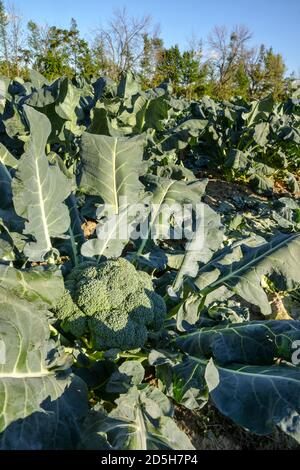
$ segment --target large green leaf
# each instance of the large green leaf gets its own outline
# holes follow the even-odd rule
[[[68,370],[68,357],[60,357],[49,340],[49,328],[44,311],[36,309],[32,303],[16,298],[1,287],[0,292],[0,338],[1,342],[0,385],[0,448],[9,449],[74,448],[79,432],[80,420],[87,411],[87,402],[85,385],[78,379],[74,379]]]
[[[45,84],[46,86],[50,85],[49,81],[41,74],[38,71],[34,70],[31,69],[29,72],[30,76],[30,80],[34,88],[39,89],[43,87]]]
[[[264,146],[265,146],[268,140],[269,130],[269,123],[265,122],[263,122],[258,124],[257,124],[254,129],[254,133],[253,138],[256,143],[263,147]]]
[[[192,385],[202,387],[201,372],[205,377],[212,400],[220,411],[240,425],[257,434],[270,434],[276,424],[300,442],[300,368],[292,364],[296,345],[300,339],[300,321],[266,321],[237,324],[221,325],[214,327],[207,327],[178,337],[176,341],[182,350],[189,355],[185,358],[185,369],[197,371],[193,376]],[[279,359],[286,362],[279,363]]]
[[[132,212],[131,207],[128,205],[121,207],[118,214],[114,214],[106,218],[106,220],[99,224],[96,229],[97,238],[90,239],[83,244],[81,248],[81,254],[86,257],[92,257],[94,256],[108,258],[116,258],[121,256],[124,248],[128,242],[136,224],[138,219],[136,211]]]
[[[246,126],[249,127],[255,123],[257,123],[266,118],[272,112],[274,104],[274,99],[273,101],[272,94],[260,100],[256,100],[251,102],[249,111],[242,114]]]
[[[83,168],[80,189],[87,194],[101,196],[105,204],[109,205],[113,214],[118,214],[121,206],[124,204],[133,204],[138,200],[140,184],[139,181],[139,170],[142,162],[144,142],[144,137],[140,136],[133,138],[122,138],[84,133],[82,137],[82,158]]]
[[[37,88],[30,96],[26,97],[25,101],[26,105],[33,106],[31,107],[38,108],[46,112],[45,108],[55,103],[58,99],[60,95],[60,89],[65,88],[68,80],[66,78],[62,79],[57,79],[52,83],[42,87]]]
[[[185,148],[189,143],[193,137],[195,138],[199,136],[205,129],[207,125],[208,121],[200,119],[189,119],[181,124],[166,135],[162,142],[162,146],[163,150],[179,149],[180,150]]]
[[[197,205],[198,213],[197,228],[192,235],[190,240],[187,244],[185,254],[180,268],[173,284],[173,288],[175,292],[181,287],[183,280],[185,276],[196,277],[199,267],[199,263],[207,263],[211,258],[213,254],[221,245],[223,238],[223,233],[219,214],[212,210],[208,205],[202,203]]]
[[[227,157],[225,161],[225,166],[239,172],[246,169],[249,163],[249,158],[248,154],[241,151],[242,150],[234,149],[230,149]]]
[[[254,365],[249,366],[237,364],[222,366],[210,362],[206,370],[206,379],[210,392],[210,396],[221,413],[229,417],[238,424],[252,432],[263,435],[271,433],[276,425],[300,443],[300,369],[289,365],[258,366]]]
[[[279,358],[291,361],[293,352],[293,342],[300,340],[300,322],[296,321],[256,321],[231,324],[218,325],[210,328],[205,327],[189,333],[179,336],[176,341],[180,348],[190,355],[198,357],[203,356],[207,358],[213,357],[219,364],[238,363],[251,364],[258,365],[274,363]]]
[[[169,106],[167,101],[164,95],[152,98],[147,96],[140,96],[136,101],[134,107],[134,112],[136,112],[136,124],[135,131],[140,133],[148,129],[154,129],[162,131],[163,129],[163,120],[167,119]]]
[[[117,93],[118,97],[126,99],[136,94],[140,91],[140,84],[135,75],[129,71],[130,72],[124,73],[123,73],[119,84],[117,89]]]
[[[51,237],[60,237],[69,229],[70,219],[67,207],[63,202],[68,196],[71,189],[69,180],[64,175],[57,166],[50,166],[45,153],[45,147],[52,127],[46,116],[29,107],[25,107],[27,117],[30,123],[31,137],[26,153],[20,159],[16,176],[13,182],[13,194],[14,206],[17,214],[27,220],[24,233],[33,236],[36,241],[27,243],[24,251],[31,261],[41,261],[52,248]]]
[[[300,233],[292,234],[281,234],[273,238],[270,242],[264,243],[256,247],[242,247],[243,251],[243,258],[229,265],[226,262],[222,265],[222,259],[217,258],[210,263],[199,274],[195,281],[195,285],[199,288],[201,293],[205,296],[218,289],[223,286],[242,297],[249,302],[257,306],[264,315],[270,315],[272,311],[269,303],[267,294],[263,287],[263,283],[266,278],[270,279],[277,288],[282,291],[295,289],[300,283],[300,272],[299,268],[300,250]]]
[[[12,169],[16,169],[18,164],[18,160],[14,157],[2,143],[0,143],[0,162],[7,167]]]
[[[158,351],[152,350],[148,358],[149,363],[155,367],[156,371],[156,377],[164,384],[164,392],[178,403],[189,409],[195,409],[203,406],[207,401],[208,395],[204,375],[206,364],[196,363],[191,360],[188,356],[184,356],[181,361],[176,363],[176,358],[178,361],[178,355],[173,353],[173,358],[171,353],[164,355],[164,353]]]
[[[178,208],[178,205],[182,206],[185,204],[190,205],[191,208],[195,209],[197,204],[201,204],[201,198],[204,194],[207,183],[207,179],[190,181],[179,181],[152,175],[148,175],[145,179],[146,189],[152,193],[151,208],[152,208],[146,235],[145,233],[139,248],[138,254],[142,254],[150,235],[154,238],[159,236],[160,234],[163,236],[165,231],[169,232],[169,224],[161,223],[161,216],[164,216],[167,209],[174,209]]]
[[[77,113],[79,98],[77,91],[66,76],[56,80],[48,86],[44,86],[36,90],[28,97],[26,97],[25,103],[47,116],[51,123],[51,132],[48,138],[48,143],[56,143],[65,140],[62,130],[68,121],[75,125],[77,120]]]
[[[0,143],[0,208],[5,209],[12,207],[12,192],[11,188],[12,178],[11,170],[16,168],[18,161],[13,156],[6,148],[3,144]]]
[[[28,140],[28,136],[25,128],[23,116],[22,112],[19,106],[11,102],[8,110],[6,115],[5,112],[3,118],[3,123],[7,136],[13,139],[13,145],[19,148],[21,147],[21,142],[24,141],[24,142]]]
[[[93,412],[87,420],[83,433],[81,447],[85,449],[142,450],[193,450],[194,448],[188,438],[177,426],[172,418],[172,409],[171,404],[167,397],[155,387],[147,387],[143,390],[140,390],[136,387],[132,387],[129,392],[123,395],[116,401],[117,407],[108,415],[102,410]]]
[[[64,292],[64,284],[62,275],[60,270],[50,268],[46,269],[41,267],[20,270],[4,265],[0,265],[0,287],[1,287],[18,297],[25,299],[33,304],[45,304],[49,308],[55,305],[62,296]]]
[[[63,96],[60,97],[59,103],[57,103],[55,109],[58,116],[65,120],[71,121],[76,123],[77,117],[76,111],[79,106],[80,96],[79,90],[77,90],[68,80],[66,87],[66,91]]]
[[[92,134],[96,134],[106,135],[114,137],[122,137],[122,131],[113,127],[109,118],[107,110],[103,107],[99,108],[95,108],[93,111],[93,117],[90,125],[87,131]]]

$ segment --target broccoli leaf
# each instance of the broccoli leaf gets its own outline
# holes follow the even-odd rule
[[[192,383],[193,387],[198,382],[201,391],[201,370],[204,374],[211,398],[219,410],[238,424],[257,434],[270,434],[276,424],[300,442],[300,368],[291,364],[295,350],[294,345],[300,341],[300,321],[271,321],[269,322],[254,322],[203,328],[176,338],[181,350],[189,354],[185,359],[185,368],[200,372],[200,377],[194,376]],[[278,364],[278,357],[289,361]]]
[[[13,182],[13,199],[15,209],[18,215],[26,219],[24,233],[33,236],[36,241],[27,243],[24,250],[25,255],[32,261],[42,261],[52,249],[51,237],[60,237],[68,230],[70,223],[69,211],[63,201],[67,198],[71,190],[69,182],[57,166],[49,166],[45,152],[45,148],[51,129],[50,123],[45,116],[31,108],[26,106],[26,114],[30,124],[31,132],[31,137],[28,149],[19,161],[17,175]]]
[[[223,238],[223,233],[219,214],[215,213],[208,205],[201,203],[203,204],[198,204],[198,226],[196,231],[192,235],[191,239],[186,246],[185,252],[180,269],[173,284],[173,289],[176,293],[181,286],[185,276],[196,277],[199,267],[199,263],[207,263],[211,258],[213,254],[221,245]]]
[[[64,284],[62,275],[60,270],[41,267],[20,270],[4,265],[0,265],[0,287],[5,289],[13,294],[34,304],[46,305],[49,308],[55,305],[56,303],[62,296],[64,291]]]
[[[137,387],[133,387],[126,393],[116,400],[117,406],[108,416],[103,410],[93,411],[87,419],[83,432],[81,445],[80,447],[85,449],[142,450],[193,450],[194,448],[188,438],[177,426],[171,417],[173,412],[171,404],[167,397],[156,388],[148,386],[140,391]]]
[[[300,233],[294,234],[281,234],[275,237],[269,242],[265,243],[253,248],[244,246],[243,254],[243,258],[229,265],[225,262],[223,265],[220,259],[212,260],[199,274],[195,281],[195,285],[199,288],[202,294],[206,295],[223,286],[227,288],[258,307],[265,316],[270,315],[272,312],[267,295],[262,286],[264,277],[268,277],[279,290],[291,290],[296,288],[300,283],[300,273],[298,263],[300,252]],[[207,282],[210,276],[213,282]]]
[[[49,329],[46,317],[45,311],[39,310],[31,303],[17,298],[0,287],[0,342],[1,346],[0,373],[0,449],[27,449],[74,448],[79,435],[80,419],[87,413],[87,400],[85,384],[79,379],[72,376],[68,370],[70,365],[68,357],[60,356],[54,346],[49,339]]]
[[[83,170],[80,185],[80,189],[87,194],[101,196],[105,204],[109,206],[114,214],[118,214],[122,205],[133,204],[138,200],[139,194],[139,188],[143,188],[139,180],[139,170],[142,162],[144,142],[144,137],[140,136],[132,138],[122,138],[90,134],[85,132],[82,137],[82,154]]]

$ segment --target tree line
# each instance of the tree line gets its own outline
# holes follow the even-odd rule
[[[283,99],[289,91],[294,76],[286,76],[286,67],[282,55],[263,45],[251,47],[252,34],[246,26],[239,25],[230,30],[225,27],[216,26],[205,42],[205,48],[202,41],[192,37],[186,50],[181,50],[178,45],[165,47],[159,28],[154,27],[150,16],[136,17],[130,16],[125,8],[115,11],[107,25],[97,29],[91,42],[82,37],[75,19],[71,19],[69,28],[62,29],[55,26],[41,25],[31,20],[25,26],[22,16],[14,5],[5,6],[4,2],[0,0],[0,74],[10,77],[28,78],[29,71],[32,67],[51,80],[63,75],[70,77],[81,76],[88,78],[101,75],[117,80],[123,72],[132,71],[140,77],[143,87],[153,87],[168,79],[172,81],[175,93],[190,98],[199,98],[206,94],[218,99],[227,99],[237,95],[247,99],[260,98],[272,92],[275,99]]]

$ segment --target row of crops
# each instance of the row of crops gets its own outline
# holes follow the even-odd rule
[[[236,424],[255,434],[268,435],[277,427],[300,443],[300,214],[299,191],[300,148],[300,112],[299,89],[285,102],[275,103],[271,96],[248,103],[239,98],[218,102],[206,97],[197,102],[175,97],[169,82],[145,92],[132,74],[124,75],[118,84],[104,78],[93,80],[60,78],[51,83],[32,70],[30,82],[0,78],[0,449],[194,449],[194,444],[174,417],[174,407],[203,411],[208,402]]]

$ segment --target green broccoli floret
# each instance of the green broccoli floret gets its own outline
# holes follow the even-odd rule
[[[151,276],[144,272],[139,271],[126,259],[120,258],[116,260],[109,260],[98,264],[91,262],[85,262],[74,268],[65,281],[66,292],[55,308],[55,313],[65,331],[72,333],[76,338],[85,334],[89,336],[93,348],[99,350],[113,348],[128,350],[142,347],[148,339],[148,329],[159,330],[163,325],[166,315],[166,306],[163,298],[154,292]]]
[[[66,332],[71,332],[74,336],[79,337],[85,334],[86,328],[86,318],[84,314],[77,306],[73,301],[70,291],[66,290],[64,294],[55,307],[55,311],[58,315],[60,320],[62,320],[62,326]]]
[[[166,312],[166,305],[164,299],[159,295],[154,292],[149,292],[149,295],[151,300],[153,304],[153,308],[154,314],[153,320],[150,326],[154,331],[158,331],[162,329],[164,322],[166,318],[166,313],[165,315],[161,315],[162,311]]]

